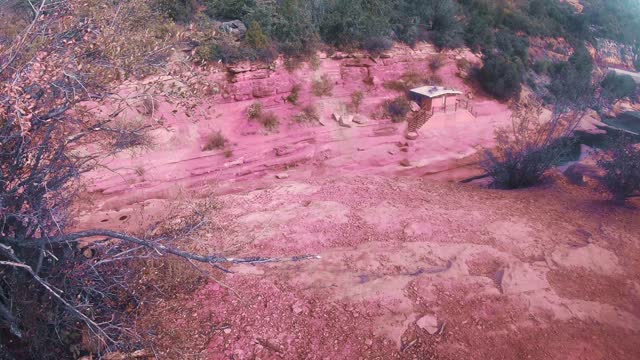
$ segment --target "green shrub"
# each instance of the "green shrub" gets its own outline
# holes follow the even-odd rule
[[[390,117],[393,122],[397,123],[401,122],[405,120],[406,116],[411,110],[410,102],[403,96],[399,96],[392,100],[385,102],[384,107],[386,115]]]
[[[512,61],[503,55],[491,53],[486,56],[484,60],[484,65],[479,73],[479,79],[484,89],[489,93],[500,99],[505,100],[519,94],[521,89],[521,84],[523,80],[524,66],[518,61]]]
[[[614,72],[609,72],[601,83],[602,89],[602,96],[612,103],[617,101],[626,97],[631,97],[636,94],[637,84],[630,75],[619,75]]]
[[[623,203],[630,197],[637,195],[640,191],[640,150],[629,135],[623,135],[613,141],[609,147],[609,151],[601,155],[597,163],[606,172],[602,180],[603,184],[613,197],[614,201],[618,203]]]
[[[541,121],[541,115],[544,108],[537,102],[525,101],[515,105],[512,114],[512,126],[496,130],[496,145],[494,149],[485,151],[485,158],[481,163],[488,176],[492,178],[492,187],[504,189],[514,189],[528,187],[540,183],[546,171],[568,158],[574,147],[574,141],[570,138],[575,122],[564,122],[559,114],[554,114],[550,121]]]
[[[319,97],[324,96],[331,96],[333,88],[333,83],[328,75],[324,74],[318,79],[314,79],[312,82],[312,91],[314,95]]]
[[[257,21],[252,21],[249,26],[249,27],[245,36],[245,42],[252,48],[257,50],[260,49],[267,49],[270,45],[270,41],[268,37],[264,33],[260,25]]]
[[[197,4],[195,0],[158,0],[158,4],[160,11],[167,15],[171,19],[177,22],[184,23],[188,22],[193,19],[197,9]]]
[[[247,10],[255,6],[255,0],[206,0],[206,13],[213,17],[231,20],[242,19],[247,14]]]

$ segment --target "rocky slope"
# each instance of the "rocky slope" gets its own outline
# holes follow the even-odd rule
[[[633,359],[640,356],[636,345],[640,338],[640,245],[636,235],[640,230],[637,209],[610,207],[596,191],[565,184],[561,176],[541,187],[523,191],[503,192],[403,177],[333,176],[304,180],[287,180],[265,188],[217,197],[210,224],[192,235],[191,249],[205,253],[220,252],[230,256],[266,255],[270,256],[319,255],[319,260],[268,265],[233,266],[229,275],[218,274],[194,295],[179,295],[172,301],[155,305],[140,325],[154,330],[160,355],[180,359],[187,353],[197,359],[303,358],[316,359],[398,358],[443,359],[543,358],[548,359]],[[92,212],[84,219],[123,228],[146,226],[163,217],[176,200],[158,199],[113,211]]]

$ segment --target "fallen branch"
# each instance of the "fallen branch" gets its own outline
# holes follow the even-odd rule
[[[20,242],[12,241],[11,242],[22,247],[40,248],[49,245],[78,242],[84,239],[95,237],[106,237],[116,239],[150,248],[162,254],[169,254],[204,263],[209,263],[214,264],[221,263],[244,264],[283,262],[294,262],[315,259],[320,259],[319,255],[306,255],[287,257],[260,257],[230,258],[219,255],[214,255],[204,256],[181,250],[158,243],[121,233],[109,230],[96,229],[84,231],[48,238],[41,238],[37,240]]]

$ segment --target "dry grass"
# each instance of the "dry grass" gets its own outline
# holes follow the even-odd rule
[[[429,63],[429,68],[434,72],[441,68],[445,63],[447,59],[447,57],[443,54],[438,54],[431,59]]]
[[[324,74],[318,79],[313,80],[312,85],[312,91],[314,95],[319,97],[326,96],[331,96],[334,84],[331,80],[328,75]]]
[[[249,119],[254,120],[259,119],[262,115],[263,110],[263,106],[261,102],[253,102],[247,109],[247,115]]]
[[[294,105],[298,104],[299,97],[301,89],[301,85],[297,84],[294,84],[291,89],[290,94],[284,99],[288,102]]]
[[[261,117],[260,121],[264,128],[269,131],[276,131],[279,126],[279,119],[275,113],[271,112],[270,112]]]
[[[424,77],[424,75],[417,71],[409,70],[401,75],[398,80],[393,80],[385,82],[383,86],[388,89],[400,92],[407,92],[411,89],[417,87],[425,85],[428,83],[428,79]]]
[[[301,112],[295,116],[294,115],[294,120],[298,123],[312,123],[319,122],[320,117],[317,108],[313,105],[308,105],[303,108]]]
[[[127,150],[135,152],[138,151],[146,151],[152,149],[155,144],[153,139],[149,132],[149,127],[142,118],[128,118],[126,119],[121,119],[114,122],[113,127],[109,128],[112,135],[110,146],[113,150],[118,151]]]
[[[203,151],[208,151],[221,149],[225,147],[228,142],[228,141],[220,131],[218,131],[211,134],[207,137]]]

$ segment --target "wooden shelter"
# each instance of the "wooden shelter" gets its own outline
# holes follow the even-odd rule
[[[421,108],[427,108],[427,110],[431,110],[438,104],[434,101],[442,98],[442,107],[446,108],[447,102],[447,97],[456,97],[463,93],[454,89],[438,86],[422,86],[424,87],[415,88],[410,90],[410,96],[412,100],[419,104]]]

